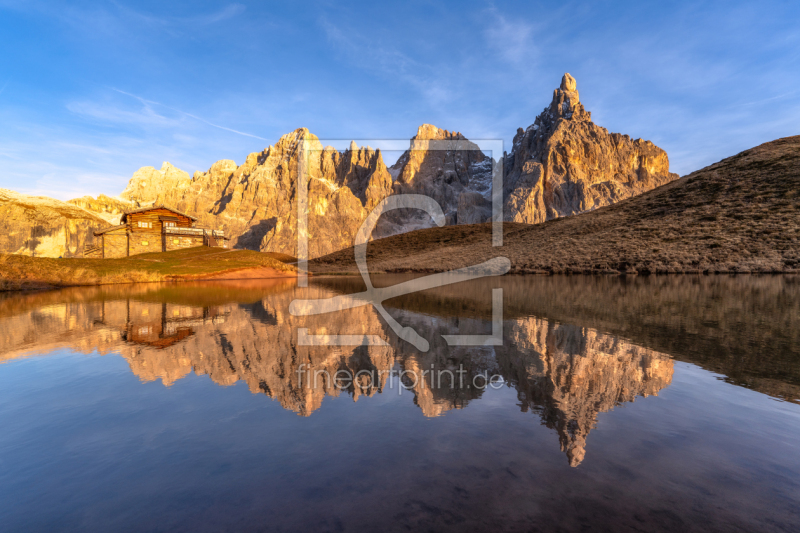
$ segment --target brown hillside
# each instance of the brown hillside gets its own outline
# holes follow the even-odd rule
[[[504,247],[491,248],[491,226],[487,224],[427,229],[374,241],[369,245],[368,258],[372,272],[424,272],[443,271],[478,263],[496,256],[506,256],[512,261],[512,273],[622,272],[657,273],[680,272],[793,272],[800,266],[800,135],[763,144],[636,197],[584,214],[561,218],[536,225],[504,223]],[[311,261],[310,270],[315,273],[354,272],[353,249],[349,248]]]

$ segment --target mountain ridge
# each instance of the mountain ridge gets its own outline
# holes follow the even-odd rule
[[[491,188],[493,173],[503,171],[503,218],[510,222],[538,223],[602,207],[676,179],[677,175],[669,172],[668,154],[648,141],[633,140],[627,135],[613,134],[591,122],[591,115],[580,102],[575,79],[566,73],[551,102],[527,130],[519,129],[510,153],[487,155],[460,133],[424,123],[410,140],[409,147],[391,167],[385,164],[380,150],[357,146],[355,142],[342,152],[325,146],[306,128],[298,128],[262,151],[249,154],[241,166],[228,159],[218,160],[207,171],[190,174],[164,161],[160,169],[147,166],[136,171],[119,197],[84,197],[69,201],[113,224],[125,210],[162,204],[196,217],[201,225],[225,231],[235,247],[297,256],[298,170],[307,163],[308,251],[310,258],[320,257],[352,245],[360,224],[383,199],[396,194],[421,194],[432,198],[442,207],[448,225],[473,224],[487,221],[492,217]],[[435,225],[426,213],[405,208],[382,216],[372,238],[379,238]],[[78,247],[38,249],[33,239],[13,249],[0,245],[0,251],[35,254],[78,255],[90,239],[83,239]],[[56,222],[30,231],[51,235],[57,232]]]
[[[368,248],[369,269],[374,272],[430,272],[445,271],[480,263],[498,255],[510,258],[512,273],[675,273],[800,272],[800,135],[771,141],[745,151],[642,194],[577,216],[554,219],[540,224],[504,223],[503,247],[492,248],[491,224],[435,228],[373,241]],[[345,249],[310,262],[309,267],[313,273],[356,272],[352,249]]]

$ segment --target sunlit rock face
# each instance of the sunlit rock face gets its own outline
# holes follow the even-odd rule
[[[159,199],[178,196],[192,185],[192,181],[188,173],[175,167],[168,162],[164,162],[160,170],[150,167],[143,167],[136,171],[130,180],[126,188],[120,195],[123,199],[140,204],[162,203]]]
[[[415,401],[426,417],[439,416],[452,409],[460,409],[483,395],[488,384],[485,377],[500,376],[503,382],[516,389],[522,410],[538,413],[545,425],[557,431],[562,451],[566,454],[571,466],[578,466],[584,459],[588,434],[595,426],[598,414],[640,397],[655,396],[672,382],[673,362],[668,355],[631,344],[614,336],[601,334],[595,330],[533,318],[526,318],[503,321],[503,346],[448,347],[441,336],[446,334],[477,335],[486,334],[492,329],[486,320],[439,318],[399,310],[394,313],[404,325],[409,325],[432,341],[431,350],[422,354],[406,343],[396,344],[397,358],[404,371],[411,372],[416,379],[407,378],[406,383],[413,386]],[[451,381],[459,385],[450,388]]]
[[[486,156],[477,145],[469,141],[459,132],[448,131],[429,124],[422,124],[412,138],[409,147],[389,170],[397,178],[393,191],[398,194],[420,194],[432,198],[438,203],[446,217],[447,224],[485,222],[491,215],[492,159]],[[431,218],[422,213],[409,211],[387,218],[396,225],[391,231],[385,225],[380,236],[432,226]]]
[[[152,286],[65,291],[68,297],[54,293],[29,296],[27,303],[10,299],[0,303],[0,362],[65,346],[80,352],[119,353],[143,382],[160,380],[167,388],[190,374],[205,375],[222,387],[243,381],[253,394],[264,394],[300,416],[311,416],[328,396],[347,394],[355,400],[384,392],[410,394],[425,417],[439,417],[454,409],[463,409],[486,395],[488,386],[516,388],[520,409],[537,413],[545,425],[557,431],[561,447],[573,467],[580,464],[586,453],[587,439],[600,413],[612,410],[615,406],[657,393],[672,382],[673,362],[668,356],[586,328],[527,317],[504,320],[502,346],[448,346],[442,334],[485,335],[493,329],[488,319],[450,316],[445,305],[441,317],[433,312],[441,302],[423,312],[390,307],[390,312],[402,325],[411,327],[431,343],[428,352],[420,352],[407,342],[397,338],[371,305],[323,315],[294,316],[288,311],[290,303],[297,298],[328,298],[338,293],[324,287],[297,288],[292,280],[280,280],[269,286],[229,283],[219,288],[200,284],[176,295],[173,289],[163,293]],[[375,335],[385,344],[373,346],[308,346],[299,341],[299,327],[315,335]]]
[[[108,222],[96,214],[79,206],[45,197],[38,197],[20,194],[6,189],[0,189],[0,251],[42,257],[73,257],[81,255],[86,245],[94,240],[93,232],[108,225]]]
[[[225,230],[239,247],[297,255],[298,169],[307,163],[308,189],[308,255],[313,258],[353,245],[357,230],[370,211],[383,199],[394,194],[420,194],[433,198],[441,207],[448,224],[473,224],[490,220],[492,176],[500,162],[490,158],[460,133],[425,124],[419,127],[407,150],[390,169],[385,166],[380,151],[352,144],[343,153],[323,145],[304,127],[286,135],[262,152],[250,154],[241,166],[230,160],[219,160],[206,172],[196,172],[193,177],[165,163],[160,170],[145,166],[136,173],[121,197],[139,206],[163,203],[198,218],[201,224]],[[667,154],[650,142],[611,132],[593,123],[580,101],[576,80],[566,73],[550,104],[527,130],[518,130],[511,152],[503,158],[503,217],[508,221],[537,223],[590,210],[642,193],[678,177],[670,172]],[[384,214],[373,236],[381,237],[432,226],[431,218],[418,210],[405,210]]]
[[[307,208],[308,256],[313,258],[353,245],[357,231],[369,213],[385,198],[393,194],[423,194],[437,200],[450,224],[482,222],[490,217],[492,161],[459,133],[442,130],[431,125],[422,125],[411,141],[411,146],[391,169],[386,167],[380,151],[352,144],[342,152],[322,145],[305,127],[283,136],[276,144],[259,153],[251,153],[241,166],[230,160],[219,160],[206,172],[196,172],[193,177],[165,162],[160,170],[147,166],[136,172],[121,197],[136,207],[158,204],[168,205],[197,218],[199,224],[223,230],[231,236],[236,247],[297,255],[299,171],[304,169],[307,180]],[[414,210],[405,210],[385,216],[374,235],[380,237],[431,226],[431,217]],[[454,146],[434,145],[438,141],[454,141]]]
[[[568,73],[563,76],[560,87],[554,90],[552,101],[526,130],[519,128],[513,140],[512,151],[504,158],[504,220],[525,223],[537,223],[594,209],[640,194],[678,178],[677,174],[669,173],[669,162],[666,152],[651,142],[608,131],[592,122],[591,115],[580,102],[576,80]]]
[[[109,225],[116,225],[120,224],[122,215],[126,212],[135,209],[134,204],[121,198],[114,198],[101,194],[96,197],[86,196],[74,199],[67,202],[82,208],[106,220]]]
[[[392,180],[379,151],[353,144],[343,152],[323,147],[316,136],[303,127],[282,137],[279,141],[262,152],[250,154],[241,166],[230,160],[217,161],[207,172],[197,172],[192,178],[166,163],[159,172],[151,168],[140,169],[122,196],[137,205],[164,204],[196,217],[200,224],[225,230],[237,247],[297,255],[298,171],[301,165],[306,165],[309,248],[309,257],[315,257],[352,245],[358,228],[374,206],[391,192]]]

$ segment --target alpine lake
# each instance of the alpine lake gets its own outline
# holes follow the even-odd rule
[[[317,277],[301,288],[295,279],[116,285],[0,295],[0,531],[800,531],[800,278],[789,276],[677,276],[509,276],[466,281],[386,299],[380,309],[366,301],[321,314],[303,314],[291,302],[335,298],[365,290],[361,277]],[[374,275],[373,284],[387,288],[410,280],[406,275]],[[382,312],[403,328],[399,336]],[[423,350],[406,336],[425,340]]]

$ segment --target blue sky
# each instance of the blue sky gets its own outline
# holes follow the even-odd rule
[[[233,159],[240,165],[248,153],[261,150],[297,127],[306,127],[323,139],[410,139],[420,124],[431,123],[476,139],[502,138],[509,145],[517,127],[527,127],[548,103],[564,71],[576,76],[581,99],[597,123],[613,131],[649,139],[668,151],[673,170],[681,175],[766,141],[800,133],[800,2],[507,2],[407,2],[403,3],[323,1],[256,3],[202,2],[0,2],[0,187],[65,199],[88,194],[120,194],[134,170],[168,161],[190,173],[206,169],[217,159]]]

